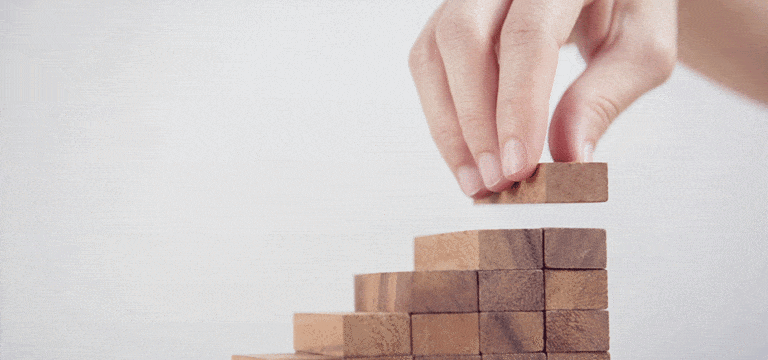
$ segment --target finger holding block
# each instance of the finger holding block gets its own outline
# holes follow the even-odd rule
[[[491,271],[478,271],[479,307],[480,311],[539,311],[544,310],[545,293],[543,272],[539,270],[491,270]]]
[[[426,355],[480,355],[478,313],[461,313],[459,314],[415,314],[411,316],[413,340],[413,355],[417,356]]]
[[[576,228],[543,228],[544,236],[544,262],[545,268],[556,269],[605,269],[607,261],[606,240],[606,231],[602,229]]]
[[[521,182],[514,183],[511,188],[482,199],[475,200],[474,204],[511,204],[534,203],[568,203],[605,202],[608,198],[607,164],[603,163],[540,163],[531,177]]]
[[[417,271],[415,272],[403,272],[368,274],[355,275],[355,311],[360,312],[390,312],[425,313],[478,312],[477,271]]]
[[[480,317],[480,350],[482,354],[496,354],[540,352],[544,351],[544,312],[481,312]]]
[[[347,357],[389,356],[396,355],[411,355],[411,336],[409,315],[401,313],[338,313],[318,314],[296,313],[293,318],[294,330],[294,351],[324,355]]]
[[[499,229],[497,230],[475,230],[416,237],[414,241],[414,265],[416,271],[435,270],[487,270],[510,269],[541,269],[543,265],[543,229]]]
[[[546,311],[546,352],[551,353],[584,352],[604,352],[609,350],[609,321],[608,312],[604,310],[557,310],[553,311]]]
[[[545,298],[546,310],[599,310],[608,308],[608,301],[607,270],[544,270]]]

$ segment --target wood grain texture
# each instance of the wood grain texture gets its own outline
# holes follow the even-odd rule
[[[418,237],[414,241],[414,267],[416,271],[433,270],[485,270],[508,269],[541,269],[543,265],[543,229],[500,229],[498,230],[478,230],[449,233]]]
[[[437,355],[419,356],[415,356],[413,360],[482,360],[481,355],[463,355],[452,354],[448,355]]]
[[[544,351],[544,312],[480,312],[480,350],[482,354],[520,353],[539,352]]]
[[[285,354],[267,354],[245,355],[233,355],[231,360],[413,360],[413,357],[409,355],[387,356],[367,357],[344,357],[334,356],[303,353],[287,353]]]
[[[545,280],[545,304],[546,310],[588,310],[592,309],[597,310],[608,308],[608,299],[607,270],[544,270]]]
[[[416,314],[412,315],[413,355],[444,355],[455,354],[476,355],[480,354],[479,337],[479,313],[462,313],[460,314]]]
[[[316,314],[303,313],[305,314],[294,314],[293,322],[294,330],[294,350],[298,352],[345,357],[357,357],[403,355],[411,354],[410,329],[410,319],[407,314],[397,313],[338,313]]]
[[[537,352],[539,353],[529,353],[507,354],[482,354],[482,360],[547,360],[547,353]]]
[[[491,270],[478,272],[479,307],[480,311],[540,311],[545,309],[544,275],[542,270]]]
[[[475,204],[509,204],[532,203],[567,203],[590,202],[605,202],[608,198],[607,164],[603,163],[540,163],[531,177],[521,182],[514,183],[511,188],[483,199],[475,200]]]
[[[547,360],[610,360],[610,354],[607,352],[582,352],[578,353],[547,353]]]
[[[604,310],[556,310],[554,311],[547,311],[545,316],[547,333],[546,340],[546,351],[554,353],[577,352],[604,352],[609,350],[609,319],[608,312]]]
[[[390,312],[425,313],[478,312],[477,271],[418,271],[416,272],[406,272],[363,274],[355,276],[355,312]]]
[[[544,240],[544,262],[545,268],[560,269],[605,269],[607,261],[606,230],[602,229],[576,228],[543,228]]]

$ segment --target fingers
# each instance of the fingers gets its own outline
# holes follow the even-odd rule
[[[633,11],[613,13],[614,21],[621,21],[623,28],[615,38],[600,38],[584,39],[580,46],[587,56],[588,66],[584,73],[573,83],[563,96],[554,113],[550,128],[549,146],[554,161],[592,161],[592,153],[597,142],[614,119],[639,96],[662,83],[668,78],[675,66],[676,24],[674,2],[662,1],[646,1]],[[598,49],[594,53],[589,49]]]
[[[453,173],[462,190],[467,196],[476,198],[485,197],[488,193],[471,153],[464,140],[456,114],[440,52],[437,46],[434,29],[437,21],[445,8],[445,3],[432,17],[412,48],[409,59],[409,64],[432,137],[444,159]]]
[[[559,49],[567,40],[585,2],[568,0],[558,1],[516,0],[512,3],[501,30],[499,48],[499,79],[496,121],[501,158],[503,175],[509,180],[518,181],[525,179],[534,171],[542,153],[546,132],[549,99],[556,71]]]
[[[485,1],[481,4],[476,1],[449,1],[435,26],[435,39],[444,63],[445,71],[458,122],[466,145],[479,168],[485,187],[493,191],[499,191],[511,184],[502,175],[496,128],[496,90],[498,86],[498,67],[494,47],[494,36],[500,28],[511,0]]]

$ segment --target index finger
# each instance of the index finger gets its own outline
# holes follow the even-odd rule
[[[513,181],[520,181],[531,175],[542,154],[547,127],[549,99],[557,66],[560,47],[566,43],[580,13],[588,0],[575,1],[569,0],[514,0],[502,27],[499,43],[499,83],[496,118],[503,172],[506,178]]]

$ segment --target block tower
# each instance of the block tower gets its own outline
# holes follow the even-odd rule
[[[294,314],[294,354],[233,355],[234,360],[610,360],[606,259],[606,232],[602,229],[572,228],[530,229],[476,230],[417,237],[414,242],[414,271],[355,275],[355,311],[347,313]],[[540,203],[601,202],[607,200],[607,168],[605,163],[548,163],[540,165],[532,177],[500,193],[475,203]]]

